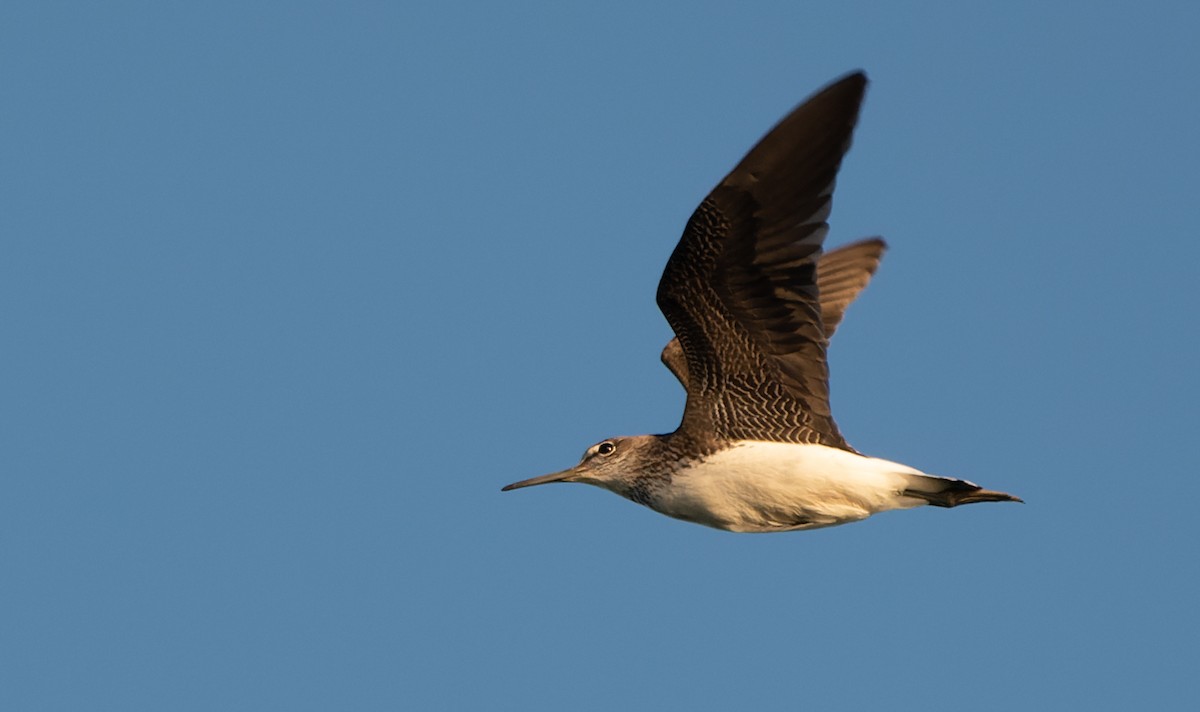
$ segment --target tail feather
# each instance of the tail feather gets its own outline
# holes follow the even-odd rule
[[[984,489],[968,481],[927,475],[908,475],[908,486],[901,494],[921,499],[931,505],[948,508],[970,503],[1008,501],[1024,503],[1019,497],[1002,492]]]

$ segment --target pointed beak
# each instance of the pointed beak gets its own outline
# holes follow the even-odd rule
[[[516,482],[503,487],[501,491],[508,491],[521,488],[550,483],[557,482],[569,482],[576,473],[577,468],[572,468],[558,472]]]

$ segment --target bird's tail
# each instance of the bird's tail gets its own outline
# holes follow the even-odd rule
[[[932,505],[942,507],[951,507],[980,502],[995,502],[1004,501],[1023,502],[1021,498],[1002,492],[984,489],[968,481],[929,475],[906,475],[907,487],[902,491],[903,495],[921,499]]]

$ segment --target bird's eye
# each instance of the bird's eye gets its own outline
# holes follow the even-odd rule
[[[617,449],[614,443],[606,441],[597,446],[597,453],[603,456],[611,455]]]

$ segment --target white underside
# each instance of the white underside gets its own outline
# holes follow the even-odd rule
[[[878,512],[924,505],[924,499],[901,495],[914,476],[932,477],[910,467],[890,461],[862,456],[840,449],[823,446],[751,441],[715,454],[675,476],[670,486],[658,492],[653,507],[668,516],[736,532],[763,532],[824,527],[860,520]]]

